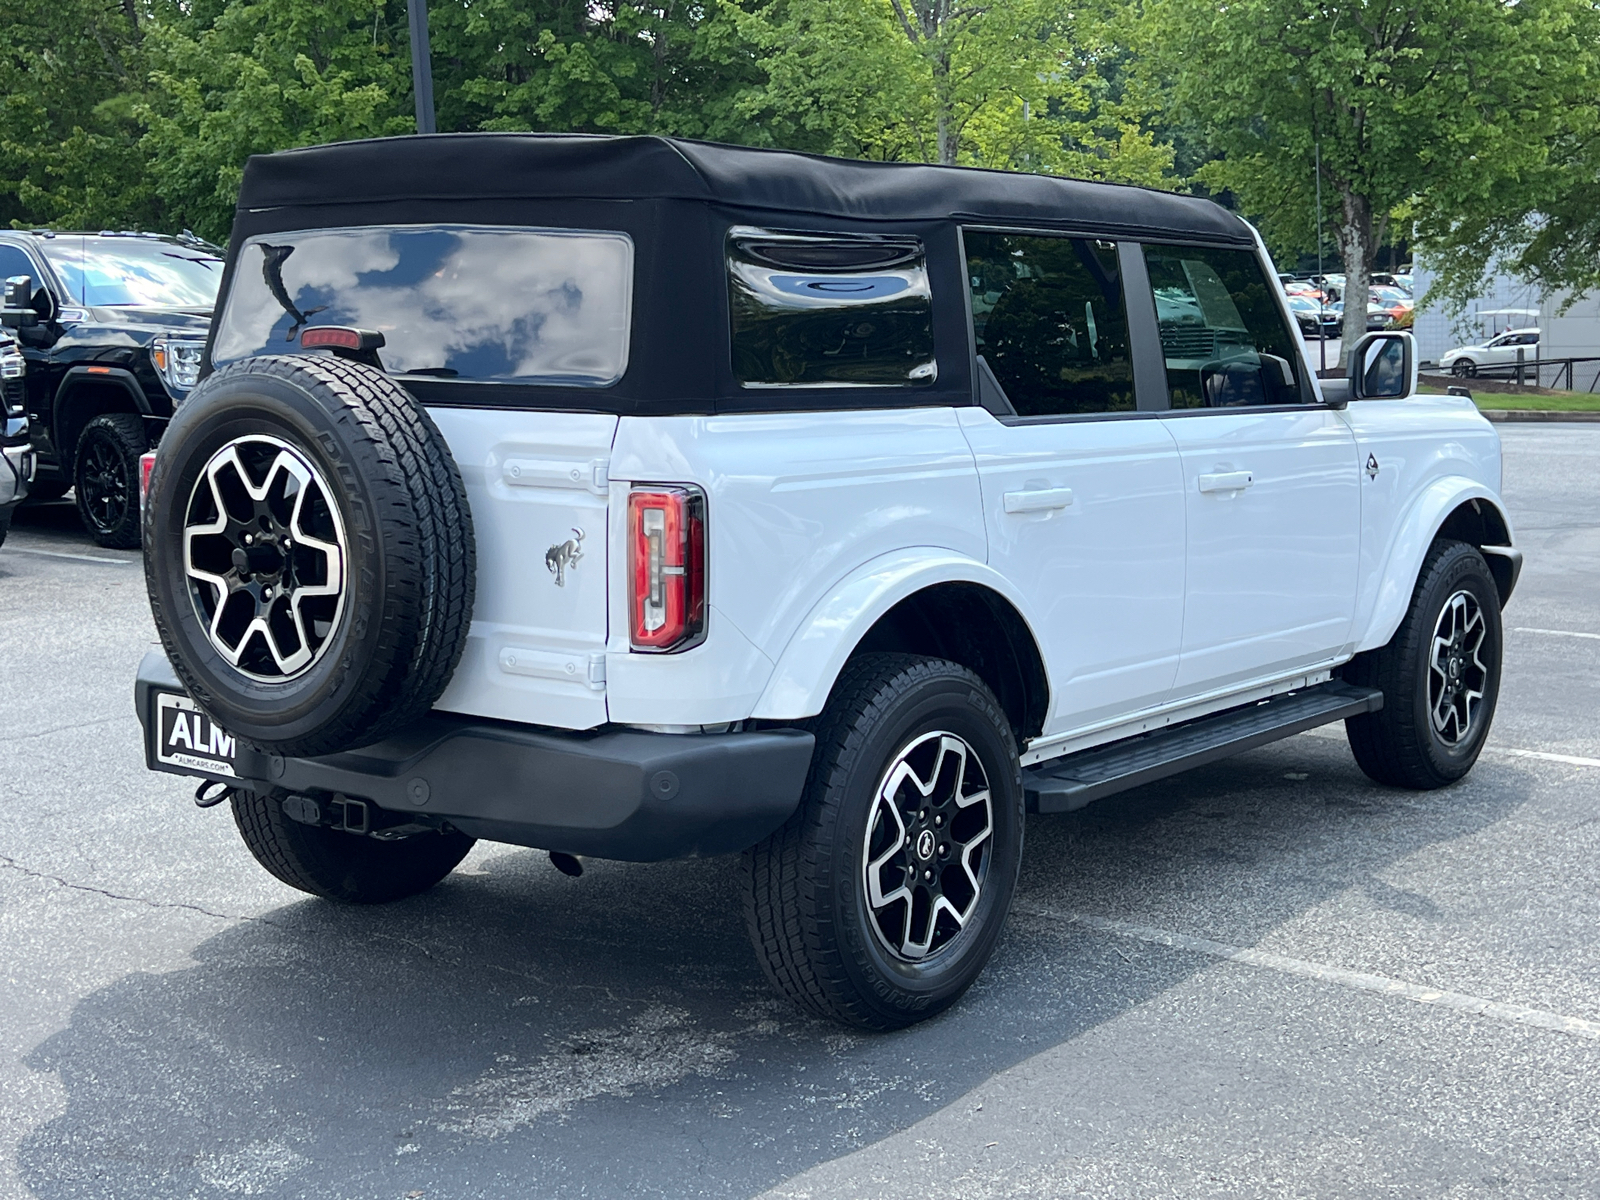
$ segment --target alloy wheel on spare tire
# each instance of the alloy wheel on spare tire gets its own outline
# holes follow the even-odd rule
[[[373,742],[426,713],[447,685],[464,647],[474,599],[475,553],[470,513],[460,473],[440,432],[419,403],[398,383],[375,368],[330,357],[288,354],[246,359],[212,373],[179,407],[163,438],[149,485],[145,514],[146,576],[152,611],[168,657],[194,701],[226,730],[270,751],[299,756],[326,754]]]

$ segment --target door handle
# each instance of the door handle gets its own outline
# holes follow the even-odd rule
[[[1231,471],[1199,475],[1198,480],[1199,490],[1203,493],[1229,492],[1242,491],[1253,484],[1253,473],[1248,471]]]
[[[1073,491],[1069,488],[1055,488],[1006,492],[1003,497],[1005,511],[1010,514],[1049,511],[1065,508],[1073,503]]]

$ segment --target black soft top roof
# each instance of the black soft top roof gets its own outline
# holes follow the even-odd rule
[[[351,142],[251,157],[246,165],[238,205],[241,213],[291,207],[414,201],[516,200],[699,200],[733,207],[877,221],[960,219],[1001,225],[1054,226],[1148,236],[1174,236],[1249,245],[1254,240],[1245,222],[1212,202],[1143,188],[1017,173],[915,164],[866,162],[652,136],[618,137],[585,135],[476,133],[411,136]]]

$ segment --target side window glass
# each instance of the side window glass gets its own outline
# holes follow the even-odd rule
[[[1115,243],[1084,239],[965,231],[964,238],[980,379],[986,366],[1019,416],[1133,411],[1136,407],[1126,316]]]
[[[906,237],[853,237],[781,233],[739,226],[729,232],[727,248],[733,371],[742,387],[910,387],[932,384],[937,374],[932,325],[931,289],[921,239]]]
[[[0,245],[0,283],[9,278],[21,275],[27,275],[32,279],[34,291],[43,285],[39,270],[34,266],[26,253],[18,247],[10,245]]]
[[[1145,245],[1145,254],[1154,295],[1172,408],[1212,408],[1294,404],[1302,402],[1298,346],[1277,303],[1276,284],[1264,271],[1256,254],[1250,250]]]

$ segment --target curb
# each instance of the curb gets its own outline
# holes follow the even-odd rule
[[[1480,409],[1481,414],[1492,422],[1516,423],[1527,422],[1570,422],[1589,423],[1600,422],[1600,412],[1586,411],[1515,410]]]

